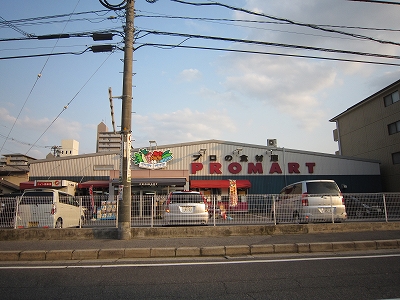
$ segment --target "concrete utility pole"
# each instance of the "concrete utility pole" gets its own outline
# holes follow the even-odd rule
[[[122,199],[119,200],[118,221],[118,239],[127,240],[131,238],[131,171],[130,167],[131,159],[131,124],[132,102],[132,81],[133,55],[134,33],[134,0],[127,0],[126,9],[125,39],[124,58],[123,88],[122,103],[121,135],[122,139],[121,156],[121,181],[123,194]]]

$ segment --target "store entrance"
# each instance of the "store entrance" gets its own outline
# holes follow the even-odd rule
[[[160,218],[163,212],[164,207],[168,196],[170,192],[177,190],[182,190],[184,187],[168,186],[132,186],[132,217],[149,217]]]

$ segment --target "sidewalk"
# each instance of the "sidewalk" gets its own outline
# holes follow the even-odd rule
[[[163,237],[126,240],[102,239],[74,240],[54,240],[0,241],[0,261],[30,261],[73,260],[103,259],[140,258],[165,257],[227,256],[261,254],[326,252],[387,249],[393,248],[400,249],[400,230],[383,230],[381,231],[346,232],[295,234],[236,236],[206,237],[168,238]]]

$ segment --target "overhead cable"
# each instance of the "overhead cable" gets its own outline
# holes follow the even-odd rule
[[[333,61],[350,62],[370,64],[392,66],[400,66],[400,63],[378,62],[374,61],[358,60],[352,59],[334,58],[315,56],[306,55],[290,54],[279,53],[249,50],[234,49],[222,48],[210,47],[192,46],[177,44],[179,45],[168,44],[144,43],[135,48],[134,52],[145,46],[150,46],[159,48],[164,49],[183,48],[205,50],[211,50],[231,52],[268,55],[289,57],[304,58]]]
[[[13,124],[8,133],[7,138],[9,137],[17,122],[27,102],[31,95],[37,84],[39,79],[40,79],[45,68],[49,60],[51,55],[47,55],[47,58],[41,70],[36,77],[36,79],[31,89],[22,106],[16,118],[15,119]],[[7,141],[7,139],[6,138],[0,149],[0,154],[2,150]],[[52,54],[58,42],[58,40],[57,40],[53,47],[52,52]],[[74,8],[74,12],[77,7],[80,1],[81,0],[78,0],[78,1]],[[63,33],[68,23],[66,23],[63,29]]]
[[[24,55],[15,56],[1,57],[0,56],[0,60],[16,59],[23,58],[30,58],[47,56],[51,56],[66,55],[80,55],[84,53],[90,49],[90,46],[83,51],[77,52],[62,52],[56,53],[54,52],[42,54]]]
[[[301,49],[328,52],[345,54],[356,55],[377,57],[381,58],[400,59],[400,56],[380,54],[363,52],[344,50],[326,48],[307,46],[296,45],[277,43],[260,41],[246,40],[240,39],[219,37],[188,34],[168,32],[155,31],[141,30],[147,34],[163,35],[178,36],[188,38],[198,38],[203,39],[223,41],[243,43],[248,44],[260,45],[280,47]]]
[[[315,24],[303,23],[284,18],[277,17],[273,16],[244,9],[245,8],[240,8],[217,2],[210,2],[202,3],[196,2],[196,3],[180,0],[171,0],[169,1],[185,4],[199,6],[219,6],[227,8],[232,10],[241,12],[257,16],[264,17],[274,20],[281,21],[285,22],[289,24],[310,28],[327,32],[339,34],[349,36],[360,39],[374,41],[383,44],[389,44],[393,45],[400,46],[400,43],[398,43],[386,40],[382,40],[367,36],[363,35],[346,32],[322,27]]]
[[[20,29],[12,24],[8,21],[4,19],[4,18],[0,16],[1,22],[2,23],[16,31],[27,37],[33,36],[33,35],[26,32]]]
[[[243,19],[215,18],[201,17],[177,16],[165,15],[161,14],[153,15],[148,15],[141,13],[143,14],[136,14],[134,18],[156,18],[175,19],[192,20],[218,22],[234,22],[243,23],[266,24],[289,25],[287,22],[277,21],[249,20]],[[322,24],[315,24],[318,26],[332,28],[337,28],[354,29],[374,31],[380,31],[399,32],[400,29],[382,28],[373,27],[353,26],[342,25]],[[141,12],[140,10],[137,11]]]
[[[62,109],[59,114],[58,114],[44,131],[32,145],[26,152],[25,155],[30,151],[43,136],[56,121],[69,106],[76,98],[84,88],[105,63],[109,58],[115,51],[111,52],[110,53],[106,58],[94,72],[81,87],[78,91],[72,98]]]
[[[104,12],[107,13],[111,11],[109,10],[99,10],[97,11],[92,11],[82,12],[74,13],[76,12],[65,14],[53,15],[47,16],[30,18],[13,20],[8,20],[9,23],[15,25],[27,25],[22,23],[35,21],[52,19],[57,18],[70,17],[76,15],[89,14],[93,13],[97,15]],[[68,22],[71,20],[67,20]],[[31,25],[33,24],[28,24]]]
[[[400,2],[383,1],[376,0],[372,1],[370,0],[349,0],[347,1],[358,2],[365,2],[370,3],[387,4],[400,5]]]

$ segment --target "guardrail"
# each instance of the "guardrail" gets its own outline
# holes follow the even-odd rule
[[[172,211],[172,206],[167,202],[168,195],[152,195],[132,196],[131,214],[132,222],[132,227],[148,227],[202,224],[211,226],[238,225],[287,224],[325,222],[333,223],[342,222],[388,222],[400,220],[400,193],[348,193],[338,197],[330,195],[307,195],[285,196],[274,194],[239,195],[237,199],[231,199],[227,196],[212,196],[206,197],[204,206],[191,203],[191,198],[185,203],[181,203],[174,208],[179,210],[179,216],[166,216],[168,210]],[[118,198],[110,199],[106,196],[79,196],[75,198],[80,205],[80,218],[79,227],[117,227],[118,221]],[[18,220],[22,217],[19,208],[19,198],[3,197],[0,201],[0,228],[17,228]],[[32,212],[32,220],[26,223],[34,227],[40,227],[39,219],[48,218],[49,211],[40,211],[40,204]],[[201,214],[200,218],[194,218],[194,214]],[[198,211],[203,207],[207,209],[203,212]],[[205,213],[208,218],[203,218]],[[172,222],[177,219],[180,222]]]

